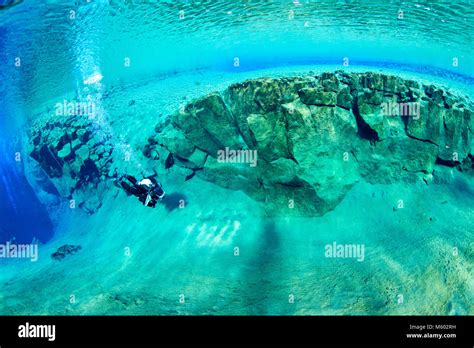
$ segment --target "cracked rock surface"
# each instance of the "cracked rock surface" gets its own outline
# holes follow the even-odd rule
[[[348,73],[337,71],[316,76],[304,76],[285,78],[261,78],[231,85],[221,93],[212,93],[193,101],[169,118],[170,122],[158,125],[154,136],[149,139],[145,152],[151,158],[160,160],[162,166],[169,168],[176,166],[183,171],[174,171],[172,175],[185,175],[187,180],[195,175],[228,189],[241,190],[256,200],[264,202],[269,215],[276,214],[291,203],[295,205],[290,214],[309,216],[319,216],[334,208],[355,183],[362,179],[372,183],[432,181],[438,166],[456,167],[459,171],[472,171],[474,150],[473,135],[474,125],[473,104],[467,97],[455,95],[436,86],[377,73]],[[256,151],[258,158],[257,166],[219,160],[219,152],[227,148],[235,151],[244,150]]]
[[[333,209],[357,181],[387,184],[397,181],[413,183],[420,181],[428,183],[436,179],[448,167],[472,174],[474,158],[474,104],[468,97],[454,94],[440,87],[378,73],[348,73],[337,71],[332,73],[281,78],[261,78],[231,85],[222,92],[214,92],[191,102],[158,124],[142,150],[144,157],[159,174],[190,180],[196,176],[227,189],[243,191],[255,200],[264,202],[267,215],[282,214],[300,216],[319,216]],[[120,142],[114,138],[111,131],[98,127],[93,120],[78,115],[38,122],[30,129],[30,155],[48,176],[62,197],[73,199],[79,207],[92,214],[100,208],[102,196],[111,188],[110,181],[120,170],[136,176],[132,162],[129,169],[120,154]],[[256,165],[231,157],[222,162],[219,152],[228,151],[253,153]]]
[[[111,169],[113,145],[110,134],[95,128],[93,120],[78,115],[69,117],[59,117],[49,120],[45,120],[36,124],[31,128],[29,150],[30,155],[48,176],[61,197],[69,199],[74,207],[81,208],[91,215],[101,207],[101,198],[107,188],[106,180],[112,177]]]

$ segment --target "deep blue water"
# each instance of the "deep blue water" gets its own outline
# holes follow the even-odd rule
[[[4,243],[13,239],[19,243],[30,243],[34,238],[43,243],[47,242],[53,235],[53,225],[45,207],[38,199],[35,192],[26,178],[24,173],[22,160],[16,162],[16,154],[20,148],[18,142],[13,137],[0,133],[1,138],[0,145],[0,243]],[[20,158],[23,155],[20,151]]]

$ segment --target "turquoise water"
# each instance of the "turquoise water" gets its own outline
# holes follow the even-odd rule
[[[470,1],[299,1],[98,1],[21,3],[0,12],[0,151],[0,244],[13,238],[28,244],[33,238],[40,241],[38,261],[0,258],[0,314],[188,314],[309,315],[313,314],[366,315],[420,314],[461,315],[474,314],[474,262],[473,176],[446,167],[446,182],[434,185],[399,183],[384,185],[358,182],[335,209],[319,217],[288,217],[283,210],[279,216],[270,218],[264,214],[264,205],[240,191],[228,190],[197,177],[185,182],[171,175],[160,178],[171,199],[149,210],[113,186],[90,192],[86,200],[98,199],[102,206],[93,214],[71,207],[69,198],[62,195],[29,155],[29,128],[42,120],[54,120],[54,105],[65,100],[95,100],[98,116],[94,121],[96,133],[110,135],[118,172],[151,172],[157,164],[144,156],[142,149],[158,124],[191,100],[250,78],[306,75],[338,70],[350,72],[378,71],[441,86],[454,93],[474,98],[474,4]],[[325,258],[325,246],[334,242],[365,245],[365,260]],[[49,256],[64,244],[81,245],[81,250],[59,262]],[[185,198],[186,208],[176,208],[177,198]],[[131,150],[131,161],[119,160]],[[401,198],[406,207],[393,210]],[[13,160],[18,152],[22,160]]]

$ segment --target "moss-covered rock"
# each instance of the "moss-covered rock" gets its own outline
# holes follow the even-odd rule
[[[172,116],[173,124],[156,135],[156,141],[179,160],[175,164],[184,168],[199,169],[195,175],[226,188],[243,191],[264,203],[269,214],[308,215],[320,215],[334,208],[357,181],[364,180],[375,183],[388,183],[400,180],[414,182],[435,174],[435,167],[441,163],[454,166],[459,162],[459,170],[468,170],[471,163],[469,154],[472,150],[472,103],[447,92],[436,86],[426,86],[417,81],[404,80],[398,77],[374,73],[352,73],[336,72],[313,76],[251,80],[229,86],[222,94],[213,93],[188,104],[184,114]],[[221,161],[215,154],[224,149],[239,151],[255,151],[258,165],[231,160]],[[458,162],[452,162],[454,151],[458,157]]]
[[[337,96],[335,92],[325,92],[324,89],[308,87],[307,88],[303,88],[299,90],[299,94],[300,98],[303,103],[308,105],[327,106],[336,106],[336,98]]]

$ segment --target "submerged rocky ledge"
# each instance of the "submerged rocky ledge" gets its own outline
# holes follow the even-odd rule
[[[234,190],[242,190],[257,200],[264,201],[269,213],[315,215],[320,215],[334,208],[354,184],[362,178],[370,183],[388,183],[399,180],[413,182],[417,180],[432,180],[438,164],[467,170],[472,167],[474,148],[472,143],[473,119],[473,106],[471,102],[431,85],[423,85],[417,82],[375,73],[352,73],[336,72],[313,76],[282,78],[262,78],[232,85],[222,93],[213,93],[190,103],[183,109],[170,116],[170,124],[157,126],[156,135],[149,140],[149,153],[157,152],[157,156],[166,162],[191,170],[203,179]],[[237,150],[256,150],[259,164],[254,167],[246,163],[219,162],[219,151],[226,148]],[[396,115],[397,105],[408,111],[418,109],[418,114]]]
[[[80,115],[74,115],[67,117],[57,117],[53,119],[40,121],[31,128],[29,149],[30,155],[39,165],[56,189],[59,195],[70,200],[71,208],[79,207],[91,214],[96,212],[100,208],[102,198],[108,186],[106,180],[112,177],[112,167],[114,146],[112,142],[110,132],[96,127],[93,119]],[[42,179],[40,185],[45,187],[49,183]],[[37,178],[42,176],[38,173],[34,173]]]
[[[388,183],[401,180],[411,182],[423,180],[428,183],[436,178],[439,167],[452,167],[460,171],[472,171],[474,157],[473,132],[474,128],[473,103],[467,97],[455,95],[436,86],[376,73],[346,73],[338,71],[317,76],[303,76],[284,78],[262,78],[232,85],[221,93],[212,93],[190,103],[158,125],[143,150],[160,175],[176,175],[188,180],[196,176],[225,188],[242,191],[258,201],[264,202],[268,214],[319,216],[334,208],[356,182],[363,179],[371,183]],[[31,155],[60,189],[60,194],[66,197],[78,196],[113,177],[117,167],[114,144],[108,136],[98,137],[93,129],[93,123],[85,124],[76,116],[60,123],[51,121],[33,127],[31,139]],[[246,154],[247,160],[239,161],[241,154]],[[254,166],[249,155],[254,155]]]

